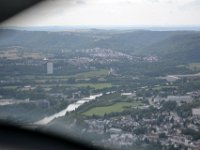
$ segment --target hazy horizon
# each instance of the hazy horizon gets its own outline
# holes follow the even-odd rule
[[[200,25],[188,26],[187,25],[183,26],[133,26],[129,25],[125,26],[117,26],[119,25],[114,26],[98,25],[93,26],[89,25],[80,26],[82,25],[76,26],[78,25],[72,26],[52,26],[25,26],[21,27],[13,26],[1,26],[0,24],[0,29],[11,29],[16,30],[33,31],[65,31],[72,30],[70,31],[77,30],[143,30],[160,31],[200,31]]]
[[[200,1],[196,0],[47,0],[19,14],[3,23],[2,26],[30,27],[57,26],[134,26],[138,27],[145,26],[160,26],[164,27],[171,26],[200,26]]]

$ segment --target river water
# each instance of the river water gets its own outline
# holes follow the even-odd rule
[[[83,98],[80,100],[69,105],[63,110],[50,116],[48,116],[34,123],[34,124],[39,125],[45,125],[49,123],[56,118],[58,118],[64,116],[65,116],[66,113],[69,112],[76,110],[77,108],[87,102],[94,100],[98,97],[100,97],[104,94],[101,93],[101,94],[92,95],[88,97]]]

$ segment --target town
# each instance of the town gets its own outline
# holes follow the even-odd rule
[[[108,148],[129,150],[138,149],[179,149],[198,150],[200,145],[200,62],[187,59],[182,60],[182,53],[172,60],[173,55],[154,53],[133,53],[122,48],[116,49],[111,46],[107,48],[95,46],[91,47],[71,49],[69,48],[43,49],[19,46],[1,46],[0,51],[0,119],[13,122],[22,126],[42,130],[55,130],[66,136],[71,135],[78,139],[84,140],[98,146]]]

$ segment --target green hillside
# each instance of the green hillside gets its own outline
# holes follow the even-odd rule
[[[104,48],[108,48],[119,51],[132,54],[137,54],[148,55],[150,54],[157,55],[165,59],[180,61],[195,62],[200,60],[200,32],[190,31],[148,31],[142,30],[124,31],[118,32],[113,30],[105,32],[104,30],[93,30],[85,32],[55,32],[33,31],[28,31],[6,30],[0,30],[0,48],[12,46],[21,46],[26,48],[39,49],[53,50],[62,49],[74,49],[93,48],[97,47]]]

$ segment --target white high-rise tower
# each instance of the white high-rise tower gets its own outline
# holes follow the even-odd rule
[[[51,62],[47,62],[47,74],[53,74],[53,63]]]

